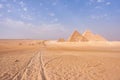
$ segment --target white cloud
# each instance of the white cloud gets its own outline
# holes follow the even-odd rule
[[[13,0],[13,2],[16,2],[16,0]]]
[[[13,12],[11,10],[7,10],[8,13]]]
[[[88,1],[93,2],[95,0],[90,0]]]
[[[61,37],[65,37],[64,33],[65,35],[67,32],[66,28],[62,25],[58,23],[54,24],[44,24],[36,25],[29,23],[21,21],[18,21],[10,19],[3,19],[5,20],[1,20],[0,23],[1,28],[0,31],[0,38],[25,38],[40,39],[56,39]]]
[[[49,13],[48,15],[52,17],[55,16],[55,13]]]
[[[19,3],[21,7],[24,7],[25,5],[26,4],[22,1],[19,2]]]
[[[0,0],[3,2],[7,2],[7,0]]]
[[[58,4],[55,2],[52,3],[53,7],[54,6]]]
[[[3,6],[4,5],[0,4],[0,8],[3,8]]]
[[[49,10],[49,8],[47,7],[44,9]]]
[[[0,24],[5,25],[7,27],[16,27],[14,26],[18,27],[22,26],[24,23],[25,22],[19,21],[15,21],[11,19],[7,18],[0,21],[2,22]]]
[[[11,5],[10,4],[6,4],[6,7],[11,8]]]
[[[111,2],[109,2],[105,0],[89,0],[88,5],[92,5],[92,4],[96,6],[93,6],[97,9],[101,9],[105,7],[104,5],[111,5]]]
[[[106,2],[106,5],[111,5],[111,2]]]
[[[55,23],[58,22],[58,18],[56,18],[52,20],[51,23]]]
[[[24,19],[29,20],[33,20],[32,16],[28,15],[23,15],[22,13],[21,18]]]
[[[0,14],[0,18],[1,17],[4,15]]]
[[[21,6],[21,10],[26,11],[28,10],[28,8],[24,2],[22,1],[20,1],[19,4]]]
[[[22,9],[25,11],[27,11],[27,8],[25,7]]]
[[[58,18],[55,18],[54,21],[57,22],[58,20]]]
[[[102,14],[104,15],[100,14],[102,15],[91,15],[91,19],[97,20],[102,19],[104,19],[108,17],[108,14]]]
[[[42,4],[44,3],[40,3],[40,6],[44,5]]]
[[[96,0],[98,3],[105,2],[104,0]]]
[[[102,6],[97,6],[94,8],[98,9],[102,9]]]
[[[105,0],[90,0],[90,2],[99,2],[97,3],[105,2]]]

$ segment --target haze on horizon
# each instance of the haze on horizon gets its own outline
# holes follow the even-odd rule
[[[94,33],[101,35],[107,39],[110,40],[116,40],[114,41],[120,40],[120,35],[119,37],[120,31],[120,1],[118,0],[33,0],[0,0],[0,39],[53,39],[64,38],[68,38],[71,33],[75,30],[77,30],[82,33],[86,30],[89,29]]]

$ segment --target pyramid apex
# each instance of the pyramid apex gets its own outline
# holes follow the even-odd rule
[[[91,33],[92,33],[92,31],[88,29],[84,32]]]
[[[93,35],[92,31],[88,29],[81,35]]]
[[[76,35],[81,35],[78,30],[75,30],[72,32],[72,35],[78,34]]]
[[[76,29],[72,32],[78,32],[78,33],[80,32]]]
[[[87,41],[87,39],[82,36],[77,30],[74,30],[74,31],[70,37],[69,37],[68,41],[75,42],[83,41]]]

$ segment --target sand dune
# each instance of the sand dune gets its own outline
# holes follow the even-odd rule
[[[120,56],[120,54],[116,53],[117,54],[111,53],[113,54],[94,52],[84,52],[68,51],[59,51],[55,53],[54,51],[52,52],[48,52],[52,54],[50,55],[45,54],[46,58],[45,60],[48,60],[46,61],[44,62],[49,62],[45,65],[45,69],[49,79],[52,80],[116,80],[120,78],[119,74],[120,72],[120,62],[118,61]],[[46,59],[50,58],[49,60]],[[51,59],[52,57],[52,61]],[[112,56],[113,55],[115,56]]]
[[[103,42],[105,41],[97,42],[62,42],[52,41],[34,40],[0,40],[0,80],[119,80],[120,78],[119,73],[120,75],[120,42]]]

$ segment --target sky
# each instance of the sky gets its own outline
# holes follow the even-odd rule
[[[0,39],[54,39],[63,38],[67,39],[74,30],[78,30],[81,34],[86,30],[91,30],[93,33],[101,35],[107,39],[110,40],[116,40],[114,41],[120,40],[120,14],[120,0],[0,0]]]

